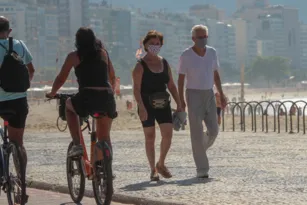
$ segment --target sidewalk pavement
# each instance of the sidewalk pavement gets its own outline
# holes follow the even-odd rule
[[[128,201],[120,200],[124,196],[136,199],[143,199],[142,204],[154,205],[153,201],[164,202],[168,205],[172,204],[197,205],[254,205],[265,204],[284,205],[288,204],[299,205],[306,205],[307,197],[306,183],[307,179],[307,136],[301,134],[289,135],[289,134],[238,132],[221,132],[213,146],[208,151],[211,168],[209,174],[211,178],[203,180],[195,178],[196,172],[191,147],[189,131],[174,132],[171,149],[166,160],[166,165],[173,174],[172,179],[163,179],[158,183],[149,183],[150,171],[145,151],[144,133],[129,131],[113,131],[111,134],[114,153],[113,170],[116,177],[114,181],[115,196],[113,200],[123,203],[138,204],[139,201]],[[28,165],[27,176],[29,180],[67,187],[66,170],[66,160],[67,148],[71,139],[67,133],[28,133],[25,137],[25,144],[28,155]],[[156,145],[156,162],[158,159],[161,136],[157,130]],[[86,190],[92,191],[91,181],[86,181]],[[90,146],[90,137],[84,132],[86,144]],[[39,188],[33,186],[30,188]]]
[[[73,203],[69,195],[53,192],[40,190],[34,189],[27,189],[27,191],[30,197],[29,200],[28,204],[31,205],[72,205],[76,203]],[[84,197],[81,204],[79,205],[91,205],[95,204],[95,199],[93,198],[88,198]],[[3,205],[8,203],[7,201],[6,194],[2,193],[0,197],[0,204]],[[113,203],[110,205],[122,205],[124,204],[117,203]]]

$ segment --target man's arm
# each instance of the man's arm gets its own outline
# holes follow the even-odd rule
[[[214,73],[214,79],[215,85],[220,95],[224,95],[222,88],[220,76],[218,70],[215,70]]]
[[[214,59],[213,65],[214,73],[214,82],[216,87],[218,91],[221,96],[224,96],[222,88],[221,81],[220,77],[219,72],[220,67],[219,62],[217,55],[217,53],[215,50]]]
[[[27,68],[29,73],[29,80],[32,81],[34,74],[35,71],[34,66],[32,63],[33,62],[31,62],[27,64]]]
[[[184,94],[184,87],[185,75],[183,74],[179,74],[178,81],[178,88],[179,96],[181,103],[182,106],[185,106],[182,108],[185,108],[186,103],[185,105]]]
[[[184,88],[185,76],[187,72],[187,68],[186,61],[184,59],[183,55],[181,55],[179,61],[179,66],[178,70],[179,74],[178,81],[178,88],[179,96],[181,103],[182,108],[185,110],[186,105],[184,95]]]
[[[171,93],[177,105],[177,108],[181,108],[181,101],[177,91],[177,88],[174,82],[171,69],[169,65],[168,66],[169,75],[170,79],[168,85],[167,85],[169,90]]]
[[[24,52],[23,60],[27,67],[29,75],[29,80],[32,81],[34,74],[35,71],[34,66],[32,62],[33,59],[31,54],[29,50],[25,44],[24,45],[23,41],[19,41],[21,45]]]

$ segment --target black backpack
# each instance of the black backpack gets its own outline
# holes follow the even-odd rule
[[[9,49],[8,49],[3,45],[0,42],[0,46],[4,48],[6,51],[6,55],[5,55],[2,63],[0,69],[0,86],[4,91],[9,92],[26,92],[29,87],[30,89],[30,82],[28,70],[22,59],[13,49],[13,39],[11,36],[9,39]]]

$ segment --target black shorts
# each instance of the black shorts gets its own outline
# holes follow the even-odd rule
[[[25,97],[23,98],[16,99],[14,100],[4,101],[0,102],[0,110],[3,111],[14,111],[16,115],[10,116],[6,119],[11,127],[16,128],[25,128],[26,119],[28,114],[28,107],[27,98]]]
[[[146,127],[151,127],[155,126],[155,122],[156,120],[158,124],[171,123],[173,122],[172,118],[172,114],[171,107],[169,104],[166,108],[162,109],[156,109],[152,108],[150,104],[149,105],[149,100],[143,97],[142,96],[143,102],[143,103],[147,112],[148,117],[147,120],[142,122],[142,126],[145,128]]]
[[[217,107],[217,115],[220,116],[221,112],[221,107]]]
[[[80,117],[86,117],[95,113],[102,113],[106,116],[112,119],[114,119],[117,117],[116,104],[114,96],[112,92],[105,90],[101,90],[103,91],[97,90],[86,89],[84,90],[79,92],[71,98],[72,105],[76,112]]]

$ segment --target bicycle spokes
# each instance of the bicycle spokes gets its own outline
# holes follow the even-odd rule
[[[80,203],[83,197],[85,189],[85,176],[82,167],[82,161],[83,161],[81,157],[75,157],[73,158],[67,157],[67,176],[68,186],[71,198],[76,203]],[[68,154],[73,145],[73,143],[72,142],[69,146],[67,153],[68,151]]]
[[[16,204],[24,204],[26,200],[25,190],[24,177],[22,179],[22,175],[23,169],[21,171],[21,166],[23,166],[22,162],[21,161],[20,162],[21,158],[20,152],[18,155],[18,148],[12,145],[11,148],[11,153],[7,163],[8,167],[7,172],[7,179],[5,191],[6,191],[8,197],[9,203]],[[22,198],[25,197],[24,199]]]
[[[111,202],[112,197],[113,193],[113,177],[112,173],[111,160],[107,159],[106,159],[96,162],[94,166],[95,170],[95,174],[93,182],[93,187],[95,199],[97,204],[99,205],[110,204]]]

